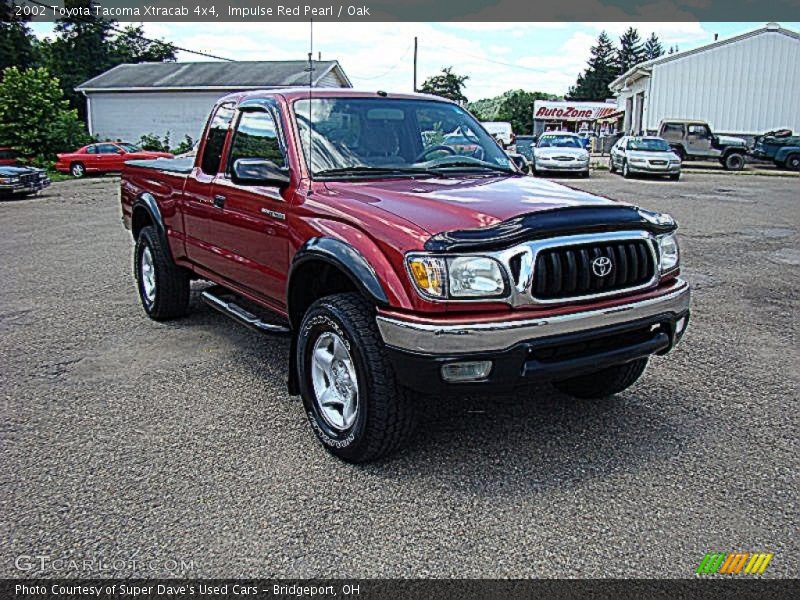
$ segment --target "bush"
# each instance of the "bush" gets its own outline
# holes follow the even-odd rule
[[[170,152],[174,154],[180,154],[186,152],[192,148],[194,143],[191,137],[187,135],[184,138],[184,140],[174,147],[170,147],[170,131],[165,134],[163,139],[155,134],[147,134],[142,136],[137,144],[145,150],[163,152]]]
[[[70,151],[89,143],[91,139],[74,109],[70,109],[57,80],[44,68],[20,70],[15,66],[4,69],[0,90],[0,145],[14,148],[24,155],[37,157],[42,160],[52,160],[58,152]]]

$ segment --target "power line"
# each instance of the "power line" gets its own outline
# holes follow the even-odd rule
[[[128,35],[132,35],[146,42],[169,46],[175,50],[214,59],[231,62],[235,62],[234,59],[219,56],[178,46],[174,44],[160,40],[149,38],[143,35],[112,25],[107,21],[108,28],[118,33]],[[36,0],[23,0],[21,1],[44,7],[52,10],[55,7]],[[85,23],[92,23],[92,21],[75,16],[74,18]]]
[[[478,60],[517,69],[540,73],[548,72],[548,70],[543,68],[528,67],[520,65],[491,59],[481,56],[468,53],[461,50],[457,50],[444,46],[439,45],[437,48],[451,51],[452,52]]]
[[[379,75],[367,77],[360,77],[352,76],[351,78],[363,81],[367,81],[381,78],[385,76],[394,71],[397,66],[401,64],[408,54],[409,50],[411,49],[412,43],[409,43],[398,61],[392,65],[389,69]]]

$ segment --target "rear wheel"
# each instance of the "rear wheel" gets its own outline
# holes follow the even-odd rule
[[[184,316],[188,313],[190,291],[190,276],[187,270],[175,265],[167,250],[162,244],[158,235],[153,227],[148,226],[141,230],[135,248],[135,271],[137,286],[142,304],[149,317],[158,321],[170,320]]]
[[[723,163],[726,170],[737,171],[742,170],[745,164],[745,160],[744,155],[738,152],[732,152],[725,157]]]
[[[296,356],[301,394],[308,419],[314,433],[327,450],[342,460],[359,463],[377,459],[403,447],[414,430],[415,414],[410,393],[397,383],[375,320],[373,307],[357,293],[342,293],[318,299],[304,315],[299,330]]]
[[[785,162],[786,168],[796,171],[800,170],[800,154],[795,153],[788,156]]]
[[[72,176],[76,178],[82,178],[85,174],[85,166],[80,162],[75,162],[70,165],[70,172]]]
[[[577,398],[586,399],[602,398],[616,394],[626,389],[635,383],[644,372],[648,362],[647,357],[623,364],[615,366],[596,372],[556,382],[552,384],[560,391],[566,394]]]

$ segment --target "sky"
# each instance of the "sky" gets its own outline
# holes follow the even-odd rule
[[[589,52],[601,30],[606,30],[615,40],[631,24],[645,40],[654,30],[665,49],[677,45],[682,52],[712,42],[716,32],[721,40],[765,25],[762,23],[703,23],[697,22],[651,23],[337,23],[315,22],[314,26],[314,59],[321,53],[323,60],[338,60],[356,89],[410,92],[413,86],[413,38],[419,39],[418,83],[450,65],[456,74],[469,76],[464,92],[470,101],[495,96],[514,88],[564,95],[585,67]],[[223,23],[143,23],[145,35],[160,38],[180,46],[236,60],[306,60],[309,49],[309,23]],[[31,26],[39,37],[52,34],[52,23],[36,23]],[[209,60],[182,52],[178,54],[178,61]],[[786,28],[800,31],[800,23],[781,23]]]

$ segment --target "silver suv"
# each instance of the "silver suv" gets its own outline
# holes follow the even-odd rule
[[[716,159],[728,170],[742,170],[745,164],[745,155],[747,151],[747,145],[744,139],[737,137],[714,135],[705,121],[672,119],[661,122],[659,129],[658,136],[667,141],[677,155],[683,160],[701,160]]]

